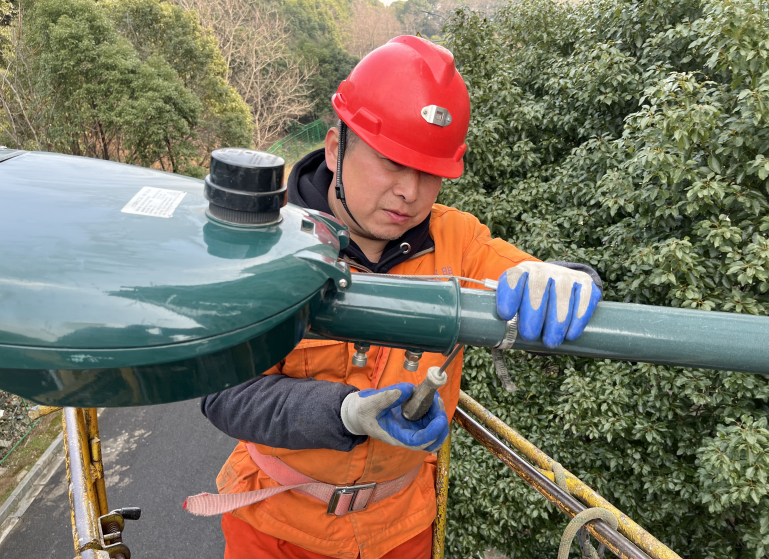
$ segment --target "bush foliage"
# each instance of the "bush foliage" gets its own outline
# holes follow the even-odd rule
[[[769,313],[769,196],[769,6],[759,0],[652,0],[648,1],[596,0],[580,3],[520,0],[499,11],[492,21],[469,11],[457,11],[444,31],[471,93],[473,110],[464,177],[444,185],[441,201],[477,215],[496,234],[544,260],[567,260],[592,264],[604,279],[606,300],[765,315]],[[495,377],[489,353],[478,348],[467,352],[463,388],[687,559],[769,558],[769,379],[747,374],[512,353],[507,357],[518,391],[508,395]],[[448,549],[452,557],[465,557],[493,546],[513,557],[553,558],[567,519],[461,432],[453,444]]]

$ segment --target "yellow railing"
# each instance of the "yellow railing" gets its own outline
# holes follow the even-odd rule
[[[140,509],[130,508],[109,511],[102,459],[97,409],[65,408],[62,417],[62,427],[70,506],[72,533],[76,559],[130,559],[130,549],[121,541],[126,519],[137,519],[140,514]],[[37,406],[29,411],[30,417],[40,417],[58,411],[60,407]]]
[[[584,527],[620,559],[682,559],[678,555],[655,538],[621,511],[521,435],[463,392],[460,392],[459,404],[453,420],[571,519],[589,510],[602,509],[616,517],[617,530],[601,519],[589,520]],[[136,509],[109,510],[105,487],[97,413],[96,409],[65,408],[62,420],[73,537],[76,559],[128,559],[130,552],[122,540],[124,518],[139,517]],[[446,530],[451,437],[450,434],[438,452],[436,482],[437,513],[433,533],[432,559],[443,559]],[[39,406],[30,410],[30,415],[43,416],[61,408]],[[571,541],[569,537],[563,544],[567,550]],[[527,460],[515,453],[519,451]]]
[[[587,510],[600,509],[607,511],[616,518],[618,530],[613,529],[605,520],[597,519],[585,523],[585,528],[620,559],[681,559],[679,555],[663,544],[600,495],[517,432],[487,410],[464,392],[460,392],[459,405],[454,416],[454,421],[515,472],[519,476],[569,517],[573,518]],[[442,559],[444,555],[444,543],[446,528],[446,505],[449,481],[450,438],[439,451],[436,485],[439,512],[434,525],[433,559]],[[527,458],[528,462],[515,453],[513,448]],[[564,543],[567,549],[571,539]]]

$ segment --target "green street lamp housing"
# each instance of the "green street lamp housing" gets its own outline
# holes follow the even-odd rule
[[[246,381],[278,362],[302,339],[325,293],[340,280],[349,281],[349,268],[336,262],[340,246],[347,246],[348,232],[338,221],[316,212],[285,204],[282,158],[244,150],[214,151],[213,180],[223,185],[114,162],[48,153],[0,151],[0,387],[44,404],[78,406],[118,406],[150,404],[191,398]]]

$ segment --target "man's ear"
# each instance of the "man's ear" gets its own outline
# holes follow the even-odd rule
[[[339,129],[335,127],[331,127],[327,132],[325,139],[325,160],[328,167],[334,174],[336,172],[339,141]]]

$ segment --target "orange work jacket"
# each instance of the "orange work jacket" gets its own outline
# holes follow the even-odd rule
[[[388,481],[404,475],[421,464],[421,469],[413,483],[393,496],[369,505],[367,509],[342,516],[327,515],[327,505],[292,491],[285,492],[261,502],[235,510],[233,514],[262,532],[320,554],[340,558],[378,559],[389,551],[412,538],[430,526],[436,515],[435,477],[436,457],[430,453],[391,446],[375,439],[370,438],[349,452],[322,449],[292,450],[255,445],[260,453],[278,457],[295,470],[319,481],[339,486]],[[391,274],[464,276],[476,279],[498,279],[502,272],[524,261],[536,259],[499,239],[492,239],[489,230],[471,215],[452,208],[436,204],[432,209],[429,231],[436,250],[418,254],[392,268]],[[424,353],[417,372],[408,372],[403,367],[405,351],[372,346],[368,354],[368,364],[361,368],[351,366],[352,344],[325,340],[304,340],[282,361],[264,374],[281,374],[296,378],[310,377],[353,385],[359,389],[380,388],[401,382],[420,383],[429,367],[439,365],[446,359],[441,354]],[[250,457],[244,441],[240,441],[216,478],[219,493],[245,492],[279,485],[260,470]],[[447,371],[449,380],[440,391],[450,421],[458,402],[462,361],[460,354]]]

